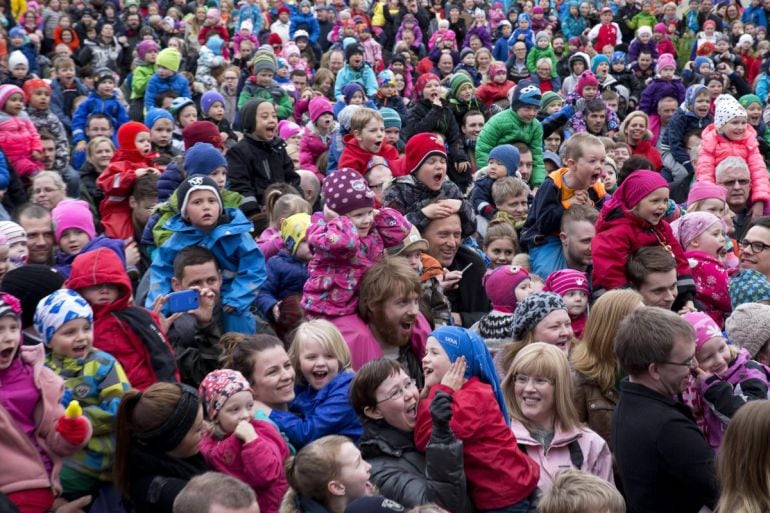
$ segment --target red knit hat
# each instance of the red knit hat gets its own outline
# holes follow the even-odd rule
[[[282,48],[283,42],[280,36],[276,33],[271,33],[268,39],[268,44],[271,46],[281,46]]]
[[[598,80],[593,72],[586,70],[581,75],[578,80],[578,82],[575,89],[578,94],[582,96],[584,87],[589,86],[598,87]]]
[[[209,121],[196,121],[184,128],[182,134],[184,144],[187,149],[192,148],[197,142],[205,142],[211,144],[219,149],[223,149],[224,147],[219,130],[216,125]]]
[[[444,145],[435,134],[425,132],[416,135],[410,138],[406,145],[404,160],[404,174],[410,174],[416,172],[420,167],[430,156],[437,155],[447,158]]]
[[[494,309],[506,312],[513,313],[517,305],[517,300],[515,292],[516,287],[523,281],[530,278],[530,276],[527,270],[518,266],[508,265],[504,265],[487,272],[483,282],[487,296],[490,300]]]
[[[590,296],[587,277],[585,273],[572,269],[562,269],[551,273],[546,280],[545,285],[543,290],[547,292],[552,292],[564,297],[569,292],[575,290],[581,291]]]
[[[435,80],[435,81],[440,82],[440,78],[436,75],[432,73],[427,73],[420,76],[417,80],[414,89],[415,93],[418,98],[422,98],[422,94],[424,89],[428,82]]]
[[[34,92],[42,88],[46,89],[51,93],[51,88],[49,84],[42,79],[37,78],[33,78],[26,81],[23,85],[23,90],[26,96],[27,102],[31,98]]]
[[[143,132],[150,132],[150,129],[144,124],[134,121],[130,121],[120,126],[117,136],[119,147],[120,149],[129,150],[136,150],[135,143],[136,137]]]

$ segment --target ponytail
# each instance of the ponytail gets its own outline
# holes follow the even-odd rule
[[[116,432],[116,446],[113,469],[113,475],[116,486],[126,499],[130,499],[130,479],[128,473],[128,456],[131,444],[132,434],[135,429],[133,425],[134,412],[143,394],[135,389],[131,389],[124,394],[120,403],[117,415]]]

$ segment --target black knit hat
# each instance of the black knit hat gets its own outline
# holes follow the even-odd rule
[[[63,276],[51,267],[38,264],[26,264],[5,274],[0,287],[0,291],[8,293],[18,298],[21,303],[22,311],[22,328],[33,326],[33,319],[36,308],[40,300],[62,287],[65,280]]]
[[[220,215],[223,213],[224,207],[222,198],[216,182],[208,176],[202,175],[195,175],[189,177],[182,181],[177,190],[177,203],[179,206],[179,211],[183,219],[187,219],[187,208],[189,199],[192,192],[200,190],[207,190],[215,194],[219,203]]]

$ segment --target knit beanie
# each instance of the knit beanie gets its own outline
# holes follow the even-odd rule
[[[714,224],[719,222],[721,226],[721,220],[716,216],[708,212],[697,211],[697,212],[689,213],[671,223],[671,227],[675,237],[683,248],[686,252],[688,245],[710,228]]]
[[[22,65],[27,69],[29,69],[29,62],[27,58],[24,53],[19,50],[15,50],[10,54],[8,62],[8,69],[11,70],[21,65]]]
[[[500,61],[493,61],[490,65],[489,70],[489,74],[490,78],[503,73],[507,74],[507,68],[505,63]]]
[[[549,41],[550,43],[550,37],[547,31],[540,31],[536,34],[535,39],[536,43],[540,41],[541,39],[545,39]]]
[[[641,25],[637,30],[637,36],[639,36],[646,33],[647,34],[651,36],[652,34],[652,28],[648,26],[644,25]]]
[[[281,224],[281,228],[280,235],[286,249],[293,255],[295,255],[299,245],[305,240],[307,228],[311,225],[311,216],[305,213],[297,213],[286,218]]]
[[[201,110],[204,116],[208,116],[209,109],[213,106],[214,103],[220,102],[224,108],[225,104],[226,105],[224,97],[220,93],[216,91],[212,90],[207,92],[203,94],[200,100],[200,104]]]
[[[701,84],[693,84],[687,88],[685,96],[685,107],[690,113],[694,112],[694,107],[697,96],[704,92],[708,92],[708,88]]]
[[[207,18],[213,21],[218,23],[219,22],[221,18],[221,14],[219,9],[214,7],[212,7],[207,10],[206,17]]]
[[[276,33],[271,33],[268,38],[268,43],[271,47],[273,46],[277,46],[280,48],[282,47],[283,43],[281,36]]]
[[[289,40],[284,46],[282,52],[282,57],[287,59],[294,55],[299,56],[301,53],[298,47],[295,42]]]
[[[400,256],[407,252],[418,249],[424,252],[429,250],[428,242],[424,239],[416,226],[412,225],[406,238],[397,245],[388,247],[387,250],[388,254],[394,256]]]
[[[713,70],[713,64],[711,60],[708,56],[700,56],[695,58],[694,65],[694,71],[698,73],[700,73],[700,69],[703,64],[705,63],[709,64],[709,68]]]
[[[468,47],[464,47],[460,52],[460,60],[462,61],[468,55],[475,55],[475,54],[474,50]],[[508,26],[510,26],[510,23],[508,23]]]
[[[294,136],[300,133],[302,129],[299,125],[291,121],[287,120],[281,120],[277,126],[278,132],[280,137],[285,141]]]
[[[561,159],[557,153],[547,150],[543,150],[543,159],[544,163],[550,161],[555,165],[557,169],[563,167]],[[607,161],[611,160],[608,156]]]
[[[357,42],[347,46],[345,49],[345,59],[347,63],[353,56],[358,54],[363,56],[365,54],[363,45]]]
[[[266,70],[276,73],[276,65],[275,58],[269,54],[265,52],[258,52],[252,62],[253,75],[257,75],[259,71]]]
[[[18,224],[12,221],[0,221],[0,234],[6,237],[8,246],[10,246],[18,243],[27,242],[27,235],[25,230]]]
[[[488,160],[494,159],[502,163],[506,168],[508,176],[515,176],[520,163],[520,152],[516,147],[510,144],[503,144],[493,148],[488,156]]]
[[[425,132],[414,135],[408,140],[405,148],[404,163],[404,171],[408,174],[415,173],[429,157],[436,155],[446,158],[447,157],[444,145],[435,134]]]
[[[182,57],[178,50],[174,48],[166,48],[159,52],[156,60],[156,64],[164,67],[174,72],[178,72],[181,64]]]
[[[599,64],[606,63],[609,67],[610,63],[608,57],[603,54],[598,54],[592,58],[591,63],[591,71],[596,74],[596,70]]]
[[[147,54],[154,51],[159,53],[160,49],[158,43],[153,40],[142,40],[136,47],[137,56],[140,60],[144,60]]]
[[[309,102],[309,106],[308,108],[311,120],[314,124],[323,114],[333,114],[333,109],[331,104],[329,100],[322,96],[316,96]]]
[[[536,325],[552,312],[558,310],[567,310],[567,306],[561,296],[551,292],[537,292],[530,295],[517,305],[514,314],[514,318],[512,324],[512,338],[517,341],[522,339],[526,333],[534,329]]]
[[[612,54],[611,63],[611,64],[624,63],[626,62],[626,53],[622,51],[616,51]]]
[[[144,125],[151,129],[158,120],[165,119],[170,120],[173,126],[175,121],[174,118],[167,110],[153,107],[146,114],[144,120]]]
[[[227,162],[221,151],[209,143],[199,142],[186,151],[184,161],[184,169],[188,176],[197,175],[209,175],[217,169],[222,167],[227,168]]]
[[[191,98],[187,97],[178,97],[173,99],[169,108],[169,111],[177,122],[181,113],[186,107],[191,106],[195,106],[195,102]]]
[[[665,24],[663,23],[656,23],[654,27],[654,32],[656,33],[665,34],[667,33],[667,29]]]
[[[137,136],[143,132],[150,132],[149,128],[144,124],[134,121],[130,121],[120,126],[117,136],[118,143],[120,149],[129,150],[136,150],[135,141]]]
[[[674,58],[672,54],[665,53],[660,56],[657,61],[655,71],[656,69],[657,74],[665,68],[674,68],[676,71],[676,63]]]
[[[350,130],[352,119],[353,114],[359,109],[364,108],[360,105],[346,105],[338,114],[337,118],[341,128],[346,132]],[[346,98],[346,102],[348,101]]]
[[[242,30],[246,29],[250,35],[253,31],[253,27],[254,29],[253,23],[250,18],[249,20],[248,18],[241,22],[239,29],[239,31]]]
[[[281,57],[276,57],[276,70],[287,69],[287,71],[290,67],[288,62],[285,58]]]
[[[326,206],[339,215],[344,215],[354,210],[362,208],[373,208],[375,196],[360,173],[350,168],[342,168],[323,179],[322,193]]]
[[[494,309],[509,313],[512,313],[516,308],[517,302],[515,290],[518,285],[525,280],[530,278],[528,271],[522,267],[510,265],[503,265],[487,272],[483,282],[486,293]]]
[[[22,314],[22,306],[19,299],[9,293],[0,292],[0,318],[10,315],[18,319]]]
[[[9,34],[9,38],[13,39],[14,38],[22,38],[26,39],[26,33],[23,27],[17,25],[10,29]]]
[[[240,392],[251,392],[251,387],[248,381],[239,371],[228,369],[218,369],[207,374],[200,384],[199,389],[199,393],[206,418],[210,421],[215,421],[220,411],[225,405],[229,398]]]
[[[93,311],[89,303],[74,290],[64,289],[59,289],[43,298],[36,307],[33,321],[36,329],[42,338],[44,344],[48,346],[56,333],[62,326],[70,321],[78,319],[86,319],[91,325],[93,321]]]
[[[216,183],[209,176],[203,175],[188,176],[177,188],[177,201],[180,206],[179,211],[183,219],[187,219],[187,208],[190,196],[193,192],[201,190],[206,190],[214,193],[219,203],[220,215],[224,209],[221,194]]]
[[[752,46],[753,46],[754,42],[752,35],[748,34],[743,34],[739,37],[738,44],[739,45],[744,45],[742,44],[747,43]]]
[[[353,97],[359,91],[365,99],[367,97],[363,88],[359,83],[352,82],[342,87],[341,92],[344,98],[345,103],[349,104]]]
[[[61,288],[65,282],[64,277],[49,266],[37,264],[27,264],[7,272],[3,278],[0,290],[5,293],[15,296],[21,304],[20,314],[23,328],[27,328],[33,325],[33,321],[37,305],[42,298]],[[0,316],[3,316],[2,309],[0,304]]]
[[[394,73],[390,70],[387,69],[382,71],[377,75],[377,79],[378,87],[382,88],[383,87],[392,86],[396,85]]]
[[[432,73],[427,73],[419,76],[415,84],[414,90],[418,98],[422,98],[424,88],[428,83],[432,81],[436,81],[440,83],[440,78],[436,75]]]
[[[544,114],[549,106],[557,102],[563,102],[563,99],[555,92],[551,91],[547,91],[542,95],[540,112]]]
[[[582,98],[583,94],[583,89],[587,86],[598,87],[598,80],[593,72],[587,70],[583,72],[579,78],[575,90]]]
[[[23,87],[23,91],[26,97],[26,101],[28,102],[36,91],[40,89],[46,89],[50,94],[51,90],[51,87],[45,80],[37,78],[33,78],[28,80],[24,82]]]
[[[729,284],[729,292],[733,308],[735,308],[745,303],[757,303],[765,301],[770,301],[770,284],[765,275],[755,270],[745,269],[740,271],[731,278]]]
[[[211,37],[206,41],[206,47],[216,56],[221,56],[225,42],[219,35],[215,35]]]
[[[585,273],[572,269],[562,269],[553,272],[547,277],[543,291],[546,292],[552,292],[563,297],[569,292],[575,290],[584,292],[588,296],[590,296],[590,290],[588,284],[588,279]]]
[[[539,88],[530,80],[522,80],[514,87],[511,99],[511,109],[516,110],[525,106],[534,106],[540,108],[542,96]]]
[[[397,111],[388,107],[384,107],[379,110],[381,116],[383,117],[385,129],[392,128],[402,128],[402,121]]]
[[[727,192],[723,186],[702,181],[696,181],[691,187],[687,199],[687,207],[699,201],[714,198],[726,203],[726,198]]]
[[[755,103],[758,104],[762,109],[763,105],[762,100],[757,95],[753,94],[747,94],[742,96],[739,100],[740,105],[747,109],[751,105]]]
[[[658,173],[647,170],[638,170],[631,173],[621,184],[612,195],[610,201],[605,203],[602,212],[608,212],[618,207],[621,207],[626,210],[631,210],[648,195],[654,191],[661,188],[668,188],[668,182]]]
[[[23,90],[17,86],[10,84],[6,84],[4,85],[0,85],[0,109],[4,108],[7,102],[11,96],[17,93],[21,95],[24,102],[26,102],[26,96]]]
[[[473,88],[473,82],[471,78],[467,73],[461,71],[456,73],[455,73],[450,82],[450,90],[453,97],[458,98],[460,93],[464,88],[469,87]]]
[[[726,320],[725,325],[727,335],[730,340],[740,347],[748,351],[753,360],[770,338],[770,306],[758,303],[744,303],[737,307]]]
[[[300,40],[302,38],[309,40],[309,35],[307,31],[302,29],[300,29],[295,31],[293,40],[295,41],[295,42]]]
[[[94,88],[96,89],[103,81],[108,80],[115,82],[115,76],[112,70],[108,68],[101,68],[97,69],[93,76]]]
[[[88,203],[82,200],[64,199],[52,210],[51,214],[55,232],[55,239],[58,244],[64,232],[70,229],[76,229],[80,230],[88,235],[89,240],[93,240],[95,236],[95,228],[93,218]]]
[[[715,101],[715,106],[714,123],[717,130],[721,130],[729,121],[737,117],[747,117],[746,109],[732,96],[727,94],[720,94]]]
[[[690,312],[682,315],[682,318],[690,324],[695,332],[696,344],[696,351],[700,350],[706,342],[715,337],[722,337],[722,333],[719,327],[713,319],[709,315],[702,312]]]
[[[219,130],[216,125],[209,121],[197,121],[192,123],[183,129],[182,134],[185,148],[190,148],[198,142],[207,142],[222,150],[224,147]]]

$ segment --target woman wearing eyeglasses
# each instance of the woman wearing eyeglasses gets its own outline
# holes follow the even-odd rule
[[[396,360],[378,359],[369,362],[359,369],[351,385],[350,400],[363,425],[363,434],[359,441],[362,456],[371,466],[370,481],[378,487],[381,494],[409,508],[434,502],[449,511],[457,513],[467,513],[473,510],[467,492],[462,443],[457,440],[448,425],[452,417],[451,400],[448,396],[441,400],[432,402],[430,410],[434,431],[423,455],[416,449],[414,438],[419,392],[413,379],[405,372]]]
[[[550,489],[557,473],[563,470],[573,468],[593,474],[613,484],[612,458],[608,445],[601,436],[581,424],[573,401],[572,380],[566,354],[553,345],[538,342],[526,346],[516,355],[511,368],[502,383],[503,394],[511,419],[511,427],[519,444],[526,449],[526,454],[540,466],[539,490],[544,491]]]

